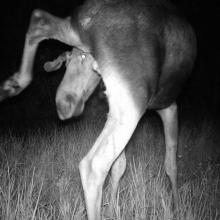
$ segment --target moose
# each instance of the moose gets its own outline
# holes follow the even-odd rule
[[[161,118],[163,123],[166,149],[165,158],[165,169],[171,183],[174,204],[178,208],[177,173],[176,155],[178,140],[178,110],[176,99],[186,81],[191,74],[196,55],[196,38],[192,27],[172,4],[166,0],[86,0],[83,5],[75,9],[68,18],[59,18],[39,9],[33,11],[26,36],[22,61],[19,71],[3,82],[0,88],[0,100],[17,95],[29,85],[32,79],[32,71],[35,54],[39,43],[46,39],[54,39],[73,47],[73,51],[63,54],[54,61],[45,64],[45,70],[52,71],[59,68],[62,63],[66,61],[66,72],[56,94],[56,104],[59,117],[63,120],[80,115],[83,111],[85,103],[99,83],[100,79],[104,81],[106,97],[108,101],[109,109],[106,123],[101,133],[88,153],[79,164],[79,168],[86,206],[88,220],[101,220],[101,211],[102,189],[107,174],[111,171],[112,187],[112,198],[116,195],[119,181],[126,168],[125,148],[143,114],[149,109],[155,110]]]

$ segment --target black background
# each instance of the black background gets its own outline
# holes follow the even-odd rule
[[[220,73],[219,69],[220,59],[220,48],[219,44],[220,36],[219,32],[220,24],[220,8],[217,1],[185,0],[172,1],[185,15],[194,28],[198,39],[198,55],[193,73],[186,85],[179,99],[181,111],[192,118],[199,117],[204,117],[211,118],[218,123],[220,114]],[[65,17],[69,15],[74,7],[83,3],[83,1],[77,0],[36,0],[10,1],[5,2],[1,2],[1,12],[0,16],[1,38],[0,48],[1,54],[1,67],[0,82],[13,73],[18,70],[21,59],[24,41],[25,33],[27,29],[31,12],[36,8],[40,8],[48,11],[51,13],[61,17]],[[22,94],[15,98],[2,102],[0,106],[1,121],[5,121],[13,119],[23,118],[57,118],[55,110],[55,106],[54,99],[57,86],[62,78],[63,70],[55,74],[48,74],[44,72],[42,67],[44,62],[59,54],[61,50],[69,49],[60,43],[54,42],[43,42],[40,46],[36,59],[34,70],[34,81],[30,87]]]

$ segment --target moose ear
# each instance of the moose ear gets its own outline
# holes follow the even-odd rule
[[[68,58],[70,52],[66,52],[62,54],[58,57],[58,58],[52,61],[49,61],[44,64],[44,69],[46,72],[50,72],[58,70],[62,65],[64,61],[65,62],[66,62]]]
[[[47,72],[51,72],[56,70],[60,68],[63,62],[59,62],[61,61],[57,59],[55,60],[50,62],[46,62],[44,65],[44,70]]]

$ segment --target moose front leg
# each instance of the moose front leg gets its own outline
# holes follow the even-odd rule
[[[44,11],[40,10],[35,10],[32,14],[29,27],[26,35],[24,49],[21,63],[19,71],[14,74],[5,81],[0,86],[0,102],[6,98],[11,97],[17,95],[23,91],[31,82],[33,77],[32,74],[32,70],[35,56],[38,46],[40,42],[46,39],[55,39],[69,45],[78,47],[78,48],[86,50],[81,43],[78,35],[71,27],[70,20],[69,18],[63,19],[54,16]]]
[[[109,103],[109,112],[107,121],[105,126],[103,130],[98,138],[92,148],[83,160],[81,161],[79,166],[84,193],[86,203],[88,219],[91,220],[100,220],[101,207],[102,189],[104,181],[113,163],[123,151],[125,147],[133,133],[144,111],[144,110],[137,106],[131,95],[129,90],[119,78],[109,75],[107,79],[103,79],[106,86],[106,91]],[[116,180],[116,184],[119,182]]]
[[[158,112],[162,120],[164,129],[165,139],[166,150],[165,161],[165,168],[166,172],[170,179],[171,183],[174,201],[174,205],[177,210],[179,207],[179,200],[177,188],[177,165],[176,158],[178,139],[178,116],[177,105],[175,102],[168,107],[164,109],[159,110]]]
[[[125,151],[123,151],[116,160],[112,166],[111,171],[111,188],[112,192],[111,197],[112,203],[115,199],[116,200],[117,195],[118,187],[119,182],[124,173],[126,169],[126,158]]]
[[[126,159],[125,150],[122,151],[122,152],[114,162],[111,168],[110,174],[111,172],[110,181],[110,186],[109,191],[110,193],[108,198],[109,200],[108,204],[105,208],[104,212],[104,216],[108,219],[109,217],[113,219],[117,212],[120,208],[117,202],[118,201],[117,196],[119,183],[121,178],[125,172],[126,168]]]

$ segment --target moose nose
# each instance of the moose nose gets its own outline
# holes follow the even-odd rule
[[[56,103],[58,115],[61,120],[63,120],[71,118],[73,116],[77,117],[78,116],[83,112],[84,107],[84,103],[82,99],[77,99],[75,96],[68,94],[62,99],[56,101],[58,102]]]

